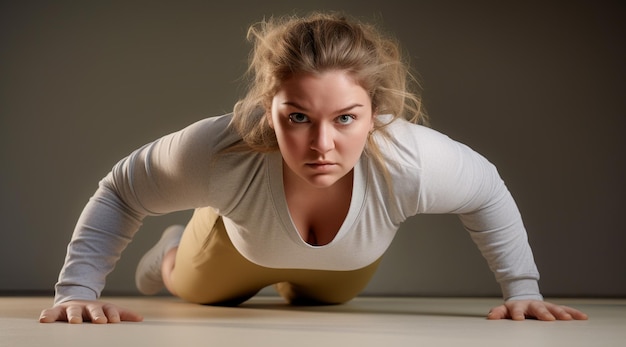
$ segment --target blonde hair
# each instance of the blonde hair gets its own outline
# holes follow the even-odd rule
[[[316,12],[303,17],[289,16],[264,20],[249,27],[247,38],[253,44],[247,73],[251,81],[246,96],[235,104],[232,124],[242,137],[245,146],[254,151],[266,152],[278,149],[276,137],[268,122],[266,114],[270,112],[272,99],[283,81],[293,75],[302,73],[317,74],[333,70],[347,71],[369,94],[372,102],[372,109],[375,114],[391,114],[394,120],[401,117],[418,124],[427,124],[427,119],[417,92],[419,85],[413,76],[396,40],[386,35],[374,26],[340,14]],[[370,135],[365,148],[366,153],[374,158],[387,172],[380,149]],[[382,131],[387,124],[375,119],[374,131]],[[383,130],[384,137],[389,135]]]

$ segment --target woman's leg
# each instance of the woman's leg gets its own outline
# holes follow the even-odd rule
[[[186,228],[178,248],[168,253],[163,264],[164,281],[169,291],[187,301],[204,304],[229,305],[235,305],[245,301],[256,294],[261,289],[278,281],[277,271],[259,266],[247,260],[235,249],[228,236],[221,218],[210,208],[204,208],[196,210]]]
[[[152,295],[156,294],[162,290],[164,285],[164,277],[162,271],[164,263],[173,249],[178,246],[184,230],[184,226],[178,225],[174,225],[169,227],[164,231],[159,240],[141,259],[136,269],[135,278],[136,286],[141,293],[148,295]]]
[[[381,260],[381,258],[372,264],[361,269],[350,271],[299,270],[285,270],[284,276],[289,280],[278,283],[274,286],[278,293],[291,304],[298,305],[318,305],[339,304],[347,302],[357,296],[366,286],[374,274]]]

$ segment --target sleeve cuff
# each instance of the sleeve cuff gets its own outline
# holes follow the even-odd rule
[[[543,300],[543,297],[540,292],[537,280],[533,279],[521,279],[517,280],[509,281],[501,283],[501,287],[503,295],[504,301],[515,300]]]
[[[65,286],[57,285],[55,297],[54,302],[55,305],[68,301],[73,300],[97,300],[98,296],[96,292],[89,288],[81,286]]]

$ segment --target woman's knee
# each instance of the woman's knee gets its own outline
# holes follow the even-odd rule
[[[318,286],[306,286],[298,285],[287,282],[282,282],[274,285],[275,290],[291,305],[304,306],[327,305],[336,305],[345,303],[351,300],[359,294],[360,290],[351,288],[348,290],[334,286],[330,287],[322,288]]]
[[[257,294],[259,290],[243,291],[232,290],[230,291],[192,288],[184,288],[182,290],[177,288],[177,296],[182,299],[188,302],[198,304],[220,306],[237,306],[248,300]]]

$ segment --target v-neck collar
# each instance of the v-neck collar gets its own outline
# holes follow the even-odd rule
[[[294,242],[302,246],[314,248],[331,247],[347,233],[351,230],[362,210],[366,192],[368,172],[367,168],[368,164],[367,157],[363,155],[354,167],[354,171],[352,187],[352,195],[348,212],[340,228],[332,241],[327,244],[320,246],[311,245],[302,239],[291,217],[287,203],[285,193],[283,182],[283,160],[279,151],[267,154],[267,158],[269,183],[274,207],[279,216],[285,231]]]

